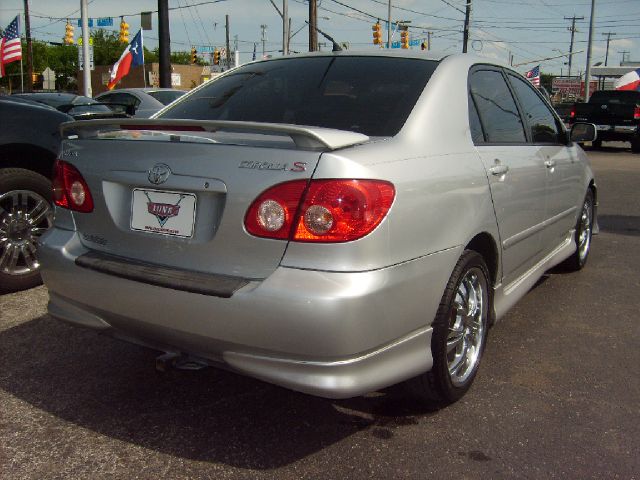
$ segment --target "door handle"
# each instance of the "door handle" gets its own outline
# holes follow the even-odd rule
[[[497,164],[489,168],[489,170],[492,175],[499,176],[503,175],[507,173],[509,169],[508,165]]]
[[[554,160],[549,159],[544,162],[545,166],[549,169],[552,169],[556,164],[555,160]]]

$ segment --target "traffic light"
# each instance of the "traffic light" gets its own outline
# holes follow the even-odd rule
[[[423,41],[421,44],[421,50],[428,50],[428,45],[427,41]]]
[[[119,37],[119,41],[123,43],[128,43],[129,41],[129,24],[125,22],[123,17],[121,17],[120,30]]]
[[[191,57],[190,55],[191,64],[195,64],[197,60],[197,51],[195,47],[192,47],[191,50]]]
[[[401,32],[401,48],[406,49],[410,48],[409,47],[409,34],[408,29],[409,28],[405,27],[404,28]]]
[[[216,48],[213,53],[213,61],[214,65],[219,65],[220,63],[220,50]]]
[[[382,43],[381,24],[378,22],[372,26],[373,34],[373,43],[377,45]]]
[[[68,20],[65,27],[65,29],[64,44],[69,45],[74,44],[74,28]]]

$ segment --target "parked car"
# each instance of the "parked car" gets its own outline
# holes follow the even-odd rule
[[[603,141],[623,141],[630,142],[632,153],[640,153],[640,91],[607,90],[595,91],[587,103],[576,103],[570,114],[570,122],[589,122],[597,125],[597,137],[592,144],[593,148],[600,148]]]
[[[123,105],[130,107],[132,110],[132,116],[140,118],[147,118],[157,112],[165,106],[177,99],[186,93],[185,91],[168,88],[126,88],[107,91],[95,96],[95,98],[101,102],[118,106]]]
[[[51,174],[61,139],[59,129],[60,124],[74,118],[50,107],[10,96],[0,96],[0,116],[2,123],[0,130],[0,292],[13,291],[34,286],[40,283],[39,264],[36,241],[53,222],[53,208],[51,196]]]
[[[11,96],[47,105],[70,115],[78,120],[89,119],[112,118],[117,118],[128,117],[124,111],[114,112],[109,106],[105,105],[100,102],[89,97],[78,95],[72,93],[52,92],[39,92],[35,93],[24,93],[14,94]]]
[[[489,327],[535,284],[547,269],[563,262],[568,269],[580,270],[587,260],[595,227],[597,190],[588,159],[576,142],[594,138],[594,125],[575,124],[569,138],[559,118],[527,80],[511,69],[484,58],[463,54],[437,58],[416,54],[338,52],[293,56],[251,63],[235,69],[183,96],[153,120],[79,122],[65,126],[61,160],[56,163],[55,190],[56,216],[54,228],[42,239],[43,275],[50,294],[49,313],[54,317],[212,365],[221,365],[241,373],[299,391],[332,398],[353,397],[403,381],[416,395],[446,404],[457,400],[467,391],[478,371]]]

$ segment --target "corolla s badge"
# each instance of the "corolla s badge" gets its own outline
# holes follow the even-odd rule
[[[164,183],[168,178],[172,172],[169,166],[165,164],[155,164],[148,172],[148,180],[153,184],[158,185]]]

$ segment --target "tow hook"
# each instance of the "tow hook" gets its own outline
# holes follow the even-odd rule
[[[155,367],[158,372],[166,372],[173,368],[180,370],[200,370],[208,366],[207,362],[198,358],[180,353],[174,352],[166,352],[155,359]]]

